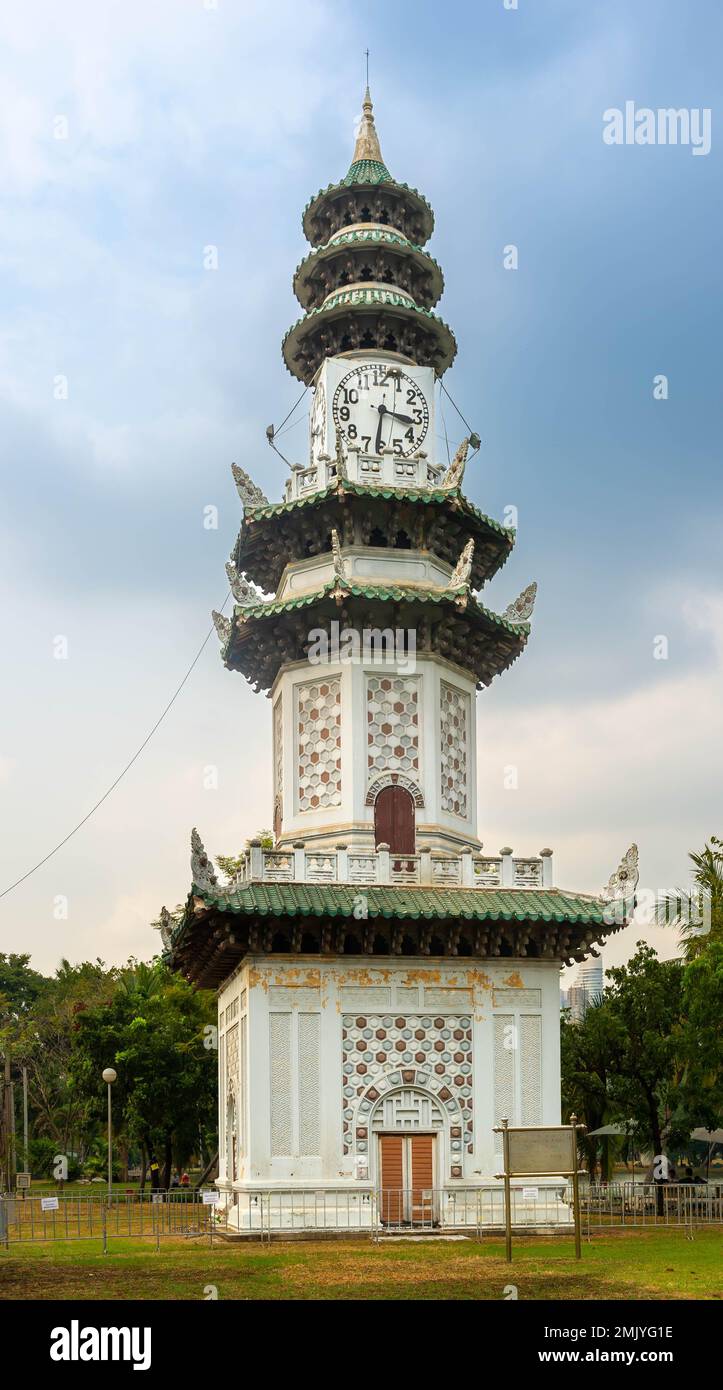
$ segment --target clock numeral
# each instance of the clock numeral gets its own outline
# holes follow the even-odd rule
[[[361,436],[362,447],[364,452],[369,452],[371,445],[371,436]]]

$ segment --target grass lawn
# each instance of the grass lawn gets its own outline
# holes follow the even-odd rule
[[[220,1300],[500,1300],[507,1285],[515,1284],[520,1299],[720,1299],[723,1295],[722,1230],[706,1229],[689,1242],[682,1231],[659,1230],[596,1235],[583,1243],[583,1260],[577,1264],[570,1237],[515,1240],[512,1267],[505,1264],[502,1240],[394,1242],[346,1241],[229,1244],[201,1239],[165,1237],[158,1253],[153,1242],[131,1238],[110,1240],[106,1257],[97,1241],[19,1246],[0,1251],[0,1299],[121,1299],[204,1300],[206,1284],[215,1285]]]

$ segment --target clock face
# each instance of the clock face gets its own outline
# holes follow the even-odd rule
[[[428,401],[419,385],[400,369],[382,361],[360,363],[341,379],[334,393],[332,404],[333,422],[341,431],[347,443],[358,447],[362,452],[377,455],[385,448],[391,448],[396,455],[408,458],[421,447],[428,431],[430,416]]]
[[[313,405],[310,418],[311,447],[312,454],[316,453],[323,444],[326,430],[326,395],[323,383],[319,382],[315,389]]]

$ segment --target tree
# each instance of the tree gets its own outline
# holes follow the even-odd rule
[[[561,1024],[561,1069],[563,1114],[566,1118],[573,1111],[589,1132],[597,1129],[609,1121],[612,1112],[609,1072],[615,1029],[609,1012],[601,998],[590,1004],[580,1022],[572,1022],[565,1011]],[[600,1152],[601,1177],[606,1181],[611,1177],[612,1147],[606,1140],[600,1141],[585,1134],[581,1144],[591,1182],[595,1180]]]
[[[684,1069],[681,1081],[679,1110],[676,1116],[676,1132],[681,1140],[687,1140],[692,1129],[700,1126],[713,1130],[723,1125],[723,990],[723,942],[714,940],[709,942],[704,951],[696,955],[684,969],[682,984],[682,1009],[683,1021],[680,1053]]]
[[[678,927],[686,961],[692,961],[705,951],[712,942],[723,942],[723,841],[714,835],[701,851],[691,851],[688,856],[694,867],[692,878],[696,891],[678,889],[660,899],[656,909],[656,919],[661,923]]]
[[[679,960],[660,961],[654,951],[640,940],[636,952],[626,965],[608,969],[607,975],[611,983],[605,991],[603,1007],[610,1023],[609,1096],[618,1117],[634,1119],[631,1134],[640,1147],[661,1153],[663,1137],[678,1103],[678,1093],[682,1072],[681,1018],[683,1001],[683,966]]]
[[[30,1140],[45,1140],[54,1153],[83,1154],[95,1135],[97,1127],[86,1100],[75,1091],[71,1083],[71,1060],[79,1016],[84,1009],[110,997],[117,974],[100,960],[73,965],[64,959],[53,977],[43,977],[26,967],[27,957],[5,957],[4,962],[14,962],[4,978],[10,978],[15,1000],[13,1015],[6,1013],[5,1033],[15,1066],[26,1066],[28,1073]]]
[[[196,990],[159,960],[149,965],[133,962],[122,972],[116,989],[107,1006],[85,1011],[80,1020],[73,1067],[76,1085],[101,1115],[106,1095],[101,1076],[104,1067],[112,1065],[119,1075],[112,1092],[113,1124],[164,1162],[163,1185],[169,1187],[173,1163],[182,1166],[197,1149],[215,1145],[216,1091],[216,1052],[210,1044],[215,1037],[216,1007],[212,992]]]
[[[225,875],[228,880],[233,881],[237,879],[239,873],[246,863],[246,855],[253,843],[259,843],[262,849],[271,851],[274,847],[275,839],[272,831],[268,829],[260,829],[255,836],[247,840],[244,852],[236,856],[220,854],[216,854],[215,859],[216,865]]]

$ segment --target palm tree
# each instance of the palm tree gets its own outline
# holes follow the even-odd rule
[[[723,840],[712,835],[701,852],[689,852],[689,858],[694,867],[691,879],[696,891],[676,889],[674,893],[663,896],[656,904],[656,921],[662,925],[672,925],[678,929],[684,957],[687,963],[702,954],[710,942],[723,939]]]

